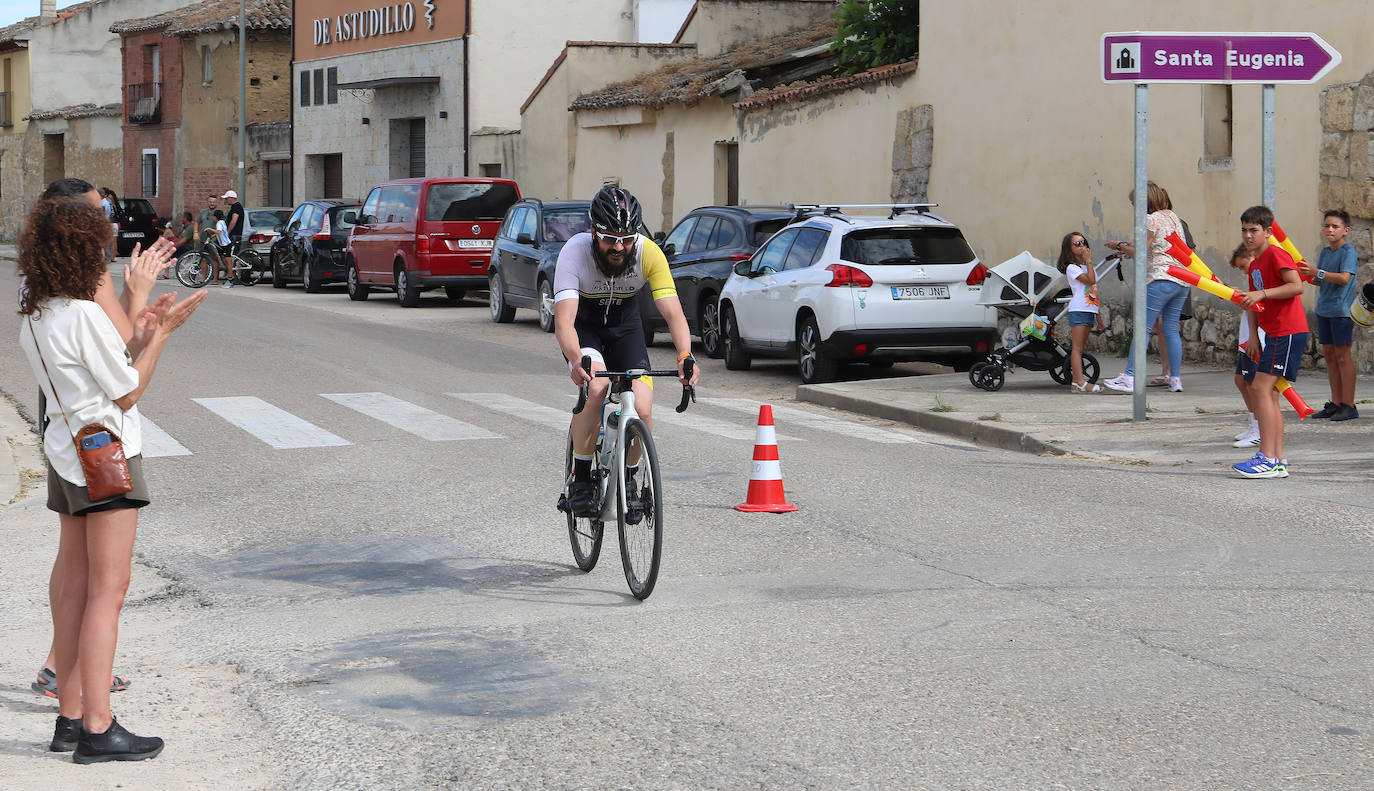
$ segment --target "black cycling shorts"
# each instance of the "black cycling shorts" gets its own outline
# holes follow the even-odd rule
[[[645,337],[641,323],[637,320],[631,323],[608,326],[599,326],[577,321],[574,326],[577,333],[580,347],[598,350],[602,355],[608,371],[624,371],[638,368],[643,369],[650,368]]]

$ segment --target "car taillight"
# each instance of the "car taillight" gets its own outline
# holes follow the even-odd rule
[[[976,285],[981,285],[986,279],[988,275],[988,268],[980,262],[975,265],[969,274],[966,280],[966,284],[971,286]]]
[[[323,218],[322,227],[313,235],[313,239],[318,240],[329,240],[332,236],[332,231],[329,216],[326,212]]]
[[[426,235],[417,235],[417,252],[430,252],[430,238]]]
[[[854,267],[841,264],[834,264],[825,268],[832,273],[832,280],[825,285],[829,287],[839,287],[843,286],[856,287],[871,287],[873,283],[872,279],[863,271]]]
[[[736,253],[729,256],[732,264],[737,264],[742,261],[748,260],[752,257],[751,254],[745,253]]]
[[[269,237],[264,234],[252,234],[249,239],[249,244],[256,245],[267,243],[269,241]]]

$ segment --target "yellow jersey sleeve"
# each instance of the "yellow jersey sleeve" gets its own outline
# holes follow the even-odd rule
[[[667,297],[676,297],[677,293],[666,257],[659,246],[650,239],[645,238],[640,253],[643,275],[651,290],[652,298],[656,300]]]

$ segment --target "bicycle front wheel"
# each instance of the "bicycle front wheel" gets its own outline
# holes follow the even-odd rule
[[[618,530],[623,569],[632,595],[641,601],[651,594],[655,586],[660,564],[663,520],[660,471],[655,447],[647,426],[639,420],[632,420],[625,428],[625,457],[627,461],[638,458],[637,467],[633,475],[633,483],[627,478],[625,487],[618,487]]]
[[[598,519],[575,517],[571,510],[567,510],[566,517],[569,535],[575,562],[579,569],[589,573],[595,566],[598,560],[604,532],[604,523]],[[571,482],[573,462],[573,449],[571,433],[569,433],[565,461],[565,481]]]
[[[184,255],[178,260],[175,266],[177,280],[185,286],[192,288],[200,288],[205,286],[214,274],[214,264],[205,254],[192,252]]]

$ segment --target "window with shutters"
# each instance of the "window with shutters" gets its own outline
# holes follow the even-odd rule
[[[300,98],[299,103],[301,107],[306,107],[311,105],[311,74],[307,69],[300,72],[300,79],[299,92]]]
[[[333,105],[338,103],[338,69],[335,67],[331,67],[326,70],[327,94],[327,104]]]
[[[325,75],[323,69],[317,69],[313,71],[313,81],[314,105],[318,106],[324,104],[325,100]]]

